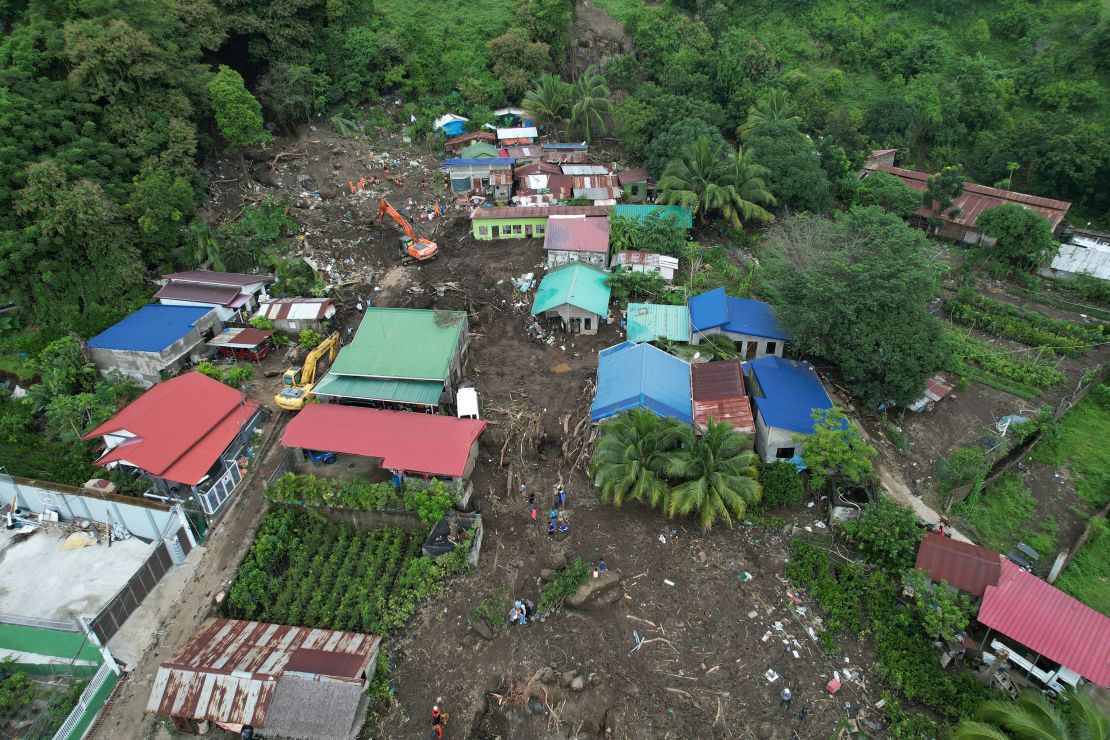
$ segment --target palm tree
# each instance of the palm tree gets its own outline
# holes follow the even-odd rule
[[[753,162],[745,153],[742,146],[738,146],[736,156],[729,159],[726,175],[726,180],[730,189],[729,196],[722,208],[723,215],[734,227],[741,228],[743,223],[753,220],[757,220],[765,222],[773,220],[774,216],[762,206],[776,205],[776,200],[763,179],[770,172],[767,168]]]
[[[1024,691],[1016,701],[990,700],[983,703],[975,714],[976,720],[963,720],[953,730],[953,740],[1023,740],[1030,737],[1039,740],[1078,740],[1082,738],[1104,738],[1110,736],[1110,721],[1104,711],[1093,703],[1090,698],[1077,692],[1069,692],[1063,696],[1062,706],[1058,706],[1039,693]]]
[[[570,120],[571,86],[554,75],[545,72],[539,78],[534,89],[526,92],[523,101],[523,106],[528,112],[532,118],[543,125],[550,126],[556,135],[558,125]]]
[[[627,500],[646,503],[653,507],[664,507],[667,502],[669,486],[660,473],[664,458],[676,445],[681,426],[672,419],[662,419],[646,409],[636,408],[615,416],[602,424],[591,462],[591,468],[602,499],[620,506]]]
[[[662,190],[661,203],[686,206],[704,219],[710,209],[721,209],[731,198],[728,188],[727,161],[707,137],[701,137],[686,145],[678,158],[672,160],[668,163],[657,186]]]
[[[200,266],[206,265],[211,269],[217,271],[223,271],[227,268],[222,257],[221,245],[209,227],[200,220],[196,220],[187,228],[193,240],[193,259]]]
[[[794,114],[787,92],[778,88],[770,91],[767,97],[761,99],[749,109],[747,120],[737,128],[737,133],[741,141],[746,140],[754,128],[762,123],[772,121],[783,121],[800,122],[800,118]]]
[[[609,98],[610,92],[603,77],[598,73],[595,65],[589,65],[574,83],[572,92],[571,123],[588,144],[594,133],[606,133],[605,117],[611,110]]]
[[[682,427],[680,431],[681,447],[664,458],[663,470],[668,477],[685,480],[671,490],[666,511],[670,516],[694,513],[702,527],[708,530],[720,519],[731,527],[734,520],[743,518],[749,505],[755,505],[762,497],[755,464],[756,456],[750,449],[746,435],[736,432],[728,423],[717,423],[710,419],[707,429],[698,437],[690,427]]]

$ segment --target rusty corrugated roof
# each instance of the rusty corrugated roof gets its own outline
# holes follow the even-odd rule
[[[746,393],[739,360],[702,362],[692,365],[692,391],[694,420],[700,428],[705,429],[710,418],[719,423],[726,422],[739,432],[754,433],[755,427],[751,406]]]
[[[962,591],[979,596],[983,595],[987,587],[998,584],[1001,555],[970,543],[961,542],[936,533],[927,533],[920,544],[915,567],[923,571],[934,581],[943,580]]]
[[[168,716],[265,727],[267,715],[278,683],[285,671],[296,670],[301,677],[310,672],[314,678],[345,684],[363,684],[362,674],[371,669],[381,638],[371,635],[209,617],[198,629],[157,671],[146,711]]]
[[[986,210],[1008,203],[1030,208],[1049,220],[1054,232],[1058,229],[1071,206],[1069,202],[1014,192],[967,182],[962,193],[953,201],[953,207],[960,211],[953,217],[933,212],[923,206],[914,213],[924,218],[932,217],[943,221],[960,225],[974,227],[979,216]],[[887,172],[898,177],[911,189],[921,192],[926,188],[929,173],[909,170],[877,162],[869,165],[870,169]]]

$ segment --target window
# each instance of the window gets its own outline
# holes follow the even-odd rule
[[[535,228],[535,232],[537,235],[544,234],[545,232],[545,225],[539,224],[537,224]]]
[[[592,326],[592,320],[589,318],[583,318],[583,326],[584,330],[591,330]]]
[[[776,351],[777,346],[777,342],[770,342],[770,341],[766,343],[766,354],[770,355],[774,355]]]
[[[489,234],[489,230],[488,226],[479,226],[479,235],[483,236],[487,236]]]
[[[521,224],[515,224],[511,227],[514,234],[523,234],[523,228]]]
[[[795,453],[795,448],[792,447],[788,448],[778,448],[775,455],[776,459],[788,460],[794,457]]]

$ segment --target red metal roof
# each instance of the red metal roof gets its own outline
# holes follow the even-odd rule
[[[240,288],[236,286],[209,285],[185,282],[170,282],[165,285],[155,294],[155,298],[201,303],[223,306],[230,306],[240,295]]]
[[[134,437],[108,450],[95,464],[103,466],[123,461],[158,477],[191,486],[199,483],[245,424],[258,411],[258,402],[246,400],[245,394],[195,371],[157,384],[106,422],[84,435],[85,440],[126,432]]]
[[[287,447],[318,450],[382,459],[381,467],[458,478],[464,474],[472,445],[487,425],[485,421],[410,412],[389,411],[359,407],[324,404],[315,404],[306,407],[289,422],[283,435],[282,444]]]
[[[986,589],[977,619],[983,624],[1073,671],[1102,687],[1110,686],[1110,619],[1003,558],[999,583]]]
[[[277,320],[291,319],[298,320],[321,320],[327,318],[329,310],[333,310],[333,302],[331,298],[283,298],[260,301],[259,309],[266,318]]]
[[[635,168],[623,170],[617,174],[619,181],[622,185],[634,183],[648,182],[652,179],[649,172],[643,168]]]
[[[594,218],[555,218],[548,221],[544,242],[544,249],[551,251],[568,251],[602,253],[607,253],[609,249],[609,237],[610,223],[608,219]]]
[[[514,178],[519,180],[530,175],[541,174],[561,174],[561,170],[558,166],[544,162],[535,162],[518,167],[514,167]]]
[[[287,673],[310,674],[318,681],[362,685],[362,673],[371,671],[381,638],[373,635],[208,617],[188,640],[157,671],[146,711],[161,715],[264,727],[278,683]]]
[[[1008,203],[1029,207],[1049,220],[1054,231],[1058,230],[1071,206],[1069,202],[1009,191],[968,182],[964,184],[964,192],[953,201],[953,208],[958,208],[960,212],[953,218],[943,214],[936,214],[922,206],[915,213],[923,218],[933,217],[945,222],[974,227],[980,214],[989,209]],[[922,172],[904,169],[877,162],[870,165],[871,169],[887,172],[900,178],[910,188],[920,192],[925,190],[929,174]]]
[[[925,395],[933,401],[938,401],[944,398],[954,389],[955,385],[952,381],[948,380],[943,377],[938,375],[930,378],[926,381],[926,388]]]
[[[920,545],[915,567],[923,571],[934,581],[944,580],[959,590],[979,596],[983,595],[987,587],[997,585],[1000,575],[1000,554],[969,543],[961,542],[936,533],[927,533]]]
[[[484,219],[540,218],[563,215],[599,216],[607,216],[612,208],[608,206],[551,206],[549,207],[502,207],[476,208],[471,214],[471,219],[477,220]]]
[[[740,362],[735,360],[691,364],[691,373],[694,420],[700,428],[706,429],[710,418],[717,422],[728,422],[735,430],[750,434],[756,431],[750,403],[745,390]]]
[[[261,344],[274,334],[274,330],[263,330],[255,328],[236,328],[223,331],[207,343],[209,346],[253,349]]]
[[[270,275],[254,275],[238,273],[222,272],[203,270],[194,270],[162,275],[163,279],[170,281],[241,287],[257,283],[274,283],[274,277]]]

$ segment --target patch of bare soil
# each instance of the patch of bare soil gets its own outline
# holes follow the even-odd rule
[[[570,76],[574,78],[588,66],[592,64],[600,67],[616,56],[631,53],[633,49],[632,40],[625,32],[621,23],[613,18],[600,7],[590,0],[585,0],[576,4],[574,8],[574,20],[570,37],[571,43],[568,53],[568,64]]]

